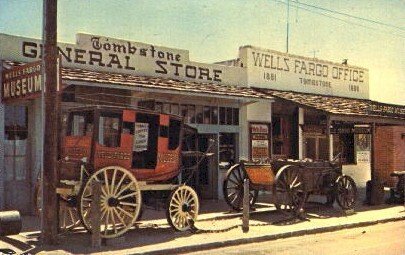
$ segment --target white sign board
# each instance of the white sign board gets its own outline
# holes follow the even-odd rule
[[[147,123],[135,123],[134,143],[133,144],[133,151],[138,152],[146,151],[148,147],[148,138],[149,124]]]
[[[95,35],[81,34],[77,34],[77,44],[58,43],[59,51],[62,61],[62,67],[77,68],[94,71],[121,73],[144,76],[159,77],[170,79],[185,80],[204,83],[213,83],[231,85],[239,85],[246,84],[246,69],[238,67],[210,64],[199,63],[190,61],[188,51],[142,43],[123,40]],[[42,49],[41,40],[27,38],[8,35],[4,34],[0,34],[0,59],[5,60],[28,62],[39,60],[42,56]]]
[[[294,91],[308,93],[346,97],[368,99],[369,97],[369,77],[368,70],[363,68],[352,66],[339,64],[327,61],[288,54],[270,50],[257,48],[250,46],[240,48],[240,55],[241,63],[248,68],[248,86],[288,91]]]

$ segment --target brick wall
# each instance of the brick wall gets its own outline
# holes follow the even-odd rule
[[[387,186],[395,186],[397,180],[389,176],[394,171],[405,171],[405,137],[401,137],[404,135],[405,136],[405,126],[389,126],[385,127],[376,127],[375,146],[375,170],[376,178],[381,181]]]

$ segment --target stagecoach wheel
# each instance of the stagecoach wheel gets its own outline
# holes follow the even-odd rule
[[[353,209],[356,203],[357,195],[357,190],[356,185],[354,181],[351,177],[344,175],[338,177],[335,183],[336,199],[337,202],[342,209],[345,210]]]
[[[112,238],[117,237],[123,234],[131,228],[137,219],[140,211],[141,201],[141,193],[138,183],[133,174],[124,168],[117,166],[111,166],[100,169],[92,175],[90,177],[86,183],[80,195],[80,203],[79,208],[81,220],[86,229],[91,231],[91,219],[90,215],[92,199],[92,181],[95,180],[101,183],[100,210],[100,233],[102,238]]]
[[[230,168],[227,172],[226,177],[223,183],[223,192],[224,198],[226,202],[233,210],[237,211],[241,211],[243,207],[244,180],[246,177],[246,173],[238,163]],[[258,191],[253,189],[249,190],[250,206],[254,205],[257,199],[258,195]]]
[[[77,208],[77,196],[71,195],[59,195],[59,226],[60,230],[65,231],[71,230],[79,225],[80,225],[80,219],[79,214]]]
[[[185,231],[190,229],[197,218],[199,209],[199,202],[197,194],[191,187],[185,185],[181,185],[172,191],[168,199],[168,204],[166,212],[169,225],[177,231]]]
[[[302,213],[307,195],[304,183],[301,176],[299,172],[299,168],[295,166],[291,165],[285,165],[279,169],[275,178],[275,182],[273,186],[273,194],[276,208],[284,214],[288,214],[289,215],[293,214],[298,215]]]

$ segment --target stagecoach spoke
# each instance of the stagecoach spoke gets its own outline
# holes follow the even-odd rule
[[[121,201],[120,203],[121,205],[125,205],[133,207],[137,207],[139,205],[135,203],[125,202]]]
[[[118,206],[119,207],[115,207],[127,216],[131,218],[133,217],[133,215],[122,208]]]
[[[109,190],[110,194],[114,194],[115,185],[114,187],[115,182],[117,169],[115,167],[113,172],[111,184],[110,191]]]
[[[126,176],[125,172],[123,175],[122,173],[122,176],[115,189],[112,194],[113,194],[117,193],[123,182]]]
[[[132,184],[131,182],[129,183],[117,193],[115,195],[116,197],[120,196],[123,192],[129,189]]]
[[[121,200],[132,196],[137,195],[137,194],[136,190],[135,192],[130,193],[120,197],[118,197],[118,200]]]
[[[121,223],[125,226],[126,226],[126,224],[124,220],[121,216],[116,208],[112,208],[113,212],[117,217]]]
[[[105,189],[107,194],[110,195],[110,190],[109,186],[108,175],[107,173],[108,169],[105,169],[104,172],[104,177]],[[103,187],[104,189],[104,186]]]

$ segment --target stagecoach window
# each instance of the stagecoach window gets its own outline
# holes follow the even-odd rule
[[[93,131],[93,116],[92,112],[75,112],[70,114],[69,120],[68,120],[70,124],[68,126],[67,135],[72,136],[90,136]]]
[[[180,136],[181,125],[181,121],[173,119],[170,119],[169,126],[169,150],[173,150],[177,148],[179,146]]]
[[[120,128],[121,119],[119,114],[109,114],[105,113],[100,116],[99,125],[99,144],[100,144],[107,147],[119,147],[120,145],[120,135],[121,133]]]

